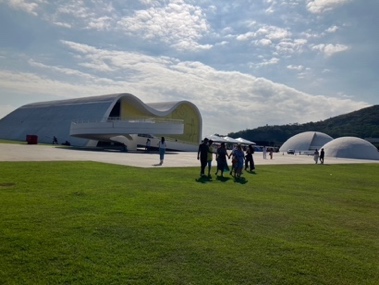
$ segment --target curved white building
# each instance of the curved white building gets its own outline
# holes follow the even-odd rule
[[[326,134],[321,132],[311,131],[303,132],[293,136],[283,143],[279,150],[281,152],[286,152],[289,150],[293,150],[298,153],[299,152],[305,152],[314,150],[319,149],[325,144],[334,139]]]
[[[325,157],[349,158],[356,159],[360,159],[379,160],[379,153],[376,147],[369,142],[363,139],[355,137],[340,137],[329,142],[323,146],[325,153]]]
[[[40,143],[51,143],[55,136],[60,144],[66,141],[75,146],[87,147],[101,146],[116,142],[124,144],[131,150],[136,149],[138,145],[144,145],[147,138],[151,138],[151,146],[154,147],[158,142],[161,136],[165,136],[168,149],[186,151],[196,151],[201,140],[202,126],[201,114],[195,105],[188,101],[149,103],[144,103],[132,94],[123,93],[64,100],[44,102],[25,105],[14,111],[0,120],[0,138],[9,140],[24,141],[28,135],[37,136]]]

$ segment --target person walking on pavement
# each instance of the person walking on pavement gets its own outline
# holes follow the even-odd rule
[[[160,161],[159,165],[162,165],[164,160],[164,158],[167,146],[165,140],[164,136],[163,138],[162,136],[161,139],[158,144],[159,149]]]

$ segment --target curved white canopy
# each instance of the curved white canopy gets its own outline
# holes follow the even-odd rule
[[[229,143],[233,143],[237,144],[242,143],[236,139],[226,136],[222,138],[224,139]]]
[[[220,137],[216,135],[210,135],[205,137],[208,138],[208,139],[214,141],[212,142],[216,142],[220,143],[223,142],[225,143],[229,142],[222,137]]]
[[[253,144],[254,145],[257,143],[253,142],[252,142],[248,140],[244,139],[240,137],[235,140],[237,140],[242,144],[247,144],[248,145]]]

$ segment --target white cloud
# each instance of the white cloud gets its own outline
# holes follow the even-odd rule
[[[272,41],[268,39],[263,39],[256,41],[256,44],[262,46],[270,46],[272,43]]]
[[[69,77],[74,77],[79,78],[82,80],[93,80],[97,78],[93,76],[88,73],[81,72],[75,69],[61,67],[53,66],[46,65],[42,63],[34,61],[35,60],[30,59],[28,62],[30,66],[38,68],[47,70],[51,77],[52,73],[54,73],[58,74],[60,76],[65,75]]]
[[[264,61],[255,65],[259,66],[275,65],[277,64],[281,61],[279,60],[281,59],[274,57],[268,60],[264,60]]]
[[[112,27],[112,18],[107,16],[97,18],[93,19],[92,18],[88,24],[88,28],[102,31],[100,30],[110,30]]]
[[[203,38],[211,29],[202,10],[200,7],[187,4],[183,1],[178,0],[170,3],[162,7],[152,7],[146,10],[140,10],[135,12],[133,16],[129,17],[124,17],[116,23],[120,29],[125,32],[131,34],[136,34],[148,40],[153,39],[157,39],[179,50],[191,50],[208,49],[212,46],[199,44],[199,40]]]
[[[217,46],[225,46],[229,44],[229,42],[227,41],[221,41],[221,42],[214,44]]]
[[[255,29],[253,31],[245,32],[247,33],[237,35],[236,38],[239,41],[245,41],[253,39],[258,39],[254,42],[260,44],[267,45],[268,41],[272,42],[275,41],[280,41],[282,40],[291,38],[292,35],[291,32],[286,29],[275,26],[269,25],[258,25],[258,24],[254,22],[255,23],[250,26]],[[254,27],[258,26],[257,28]]]
[[[317,120],[354,110],[368,105],[360,100],[368,100],[375,105],[377,80],[368,74],[377,74],[377,64],[368,57],[375,56],[375,37],[357,36],[356,31],[367,31],[364,21],[359,21],[360,14],[335,13],[325,17],[320,14],[345,4],[350,1],[292,0],[237,1],[141,0],[56,0],[0,0],[0,8],[7,13],[13,9],[21,10],[24,17],[5,17],[2,21],[6,23],[6,46],[0,50],[0,94],[16,94],[14,101],[23,102],[25,97],[34,99],[35,94],[43,94],[43,98],[66,98],[123,92],[131,92],[146,102],[188,100],[198,105],[203,115],[204,130],[223,133],[270,124]],[[347,59],[344,64],[352,64],[356,58],[348,59],[351,53],[346,50],[365,50],[361,68],[357,65],[357,73],[361,77],[352,79],[351,74],[339,69],[341,62],[327,58],[343,51]],[[355,100],[337,95],[339,91],[354,94]],[[375,10],[365,6],[369,15],[375,19]],[[10,96],[3,96],[3,105],[9,106]],[[370,45],[356,39],[370,39]],[[329,96],[314,96],[315,91]],[[370,7],[375,7],[375,0],[370,0]],[[286,83],[296,88],[274,82]],[[327,104],[331,108],[321,108]],[[226,112],[227,116],[219,115]]]
[[[254,32],[246,32],[248,33],[238,35],[236,38],[238,41],[245,41],[256,37],[256,33]]]
[[[275,26],[269,25],[260,25],[255,23],[253,27],[259,26],[253,31],[250,31],[246,33],[236,36],[237,41],[245,41],[253,39],[252,43],[256,46],[266,47],[268,52],[273,47],[272,53],[273,55],[286,54],[300,53],[303,51],[303,47],[309,42],[305,39],[293,39],[292,33],[287,29]],[[272,64],[274,63],[270,61],[262,63],[263,65]]]
[[[352,0],[310,0],[309,2],[308,0],[307,9],[312,13],[319,14],[324,12],[329,11],[339,6],[341,6],[351,1]]]
[[[277,52],[281,54],[291,54],[296,53],[294,52],[300,53],[303,51],[303,47],[307,42],[307,40],[301,39],[297,39],[293,41],[291,40],[287,40],[279,42],[275,47]]]
[[[79,89],[80,94],[89,96],[94,90],[90,87],[87,92],[83,92],[85,88],[81,88],[70,83],[47,78],[33,73],[19,72],[14,72],[0,71],[0,88],[16,93],[19,92],[27,94],[40,94],[51,95],[52,97],[57,96],[55,97],[63,96],[68,98],[72,96],[67,94],[77,94]]]
[[[348,46],[340,44],[334,44],[336,45],[330,44],[320,44],[312,47],[313,50],[317,50],[322,52],[327,56],[331,56],[337,53],[343,52],[348,50],[349,48]]]
[[[302,65],[287,65],[287,69],[291,70],[300,71],[304,70],[304,66]]]
[[[342,52],[348,50],[349,48],[348,46],[340,44],[332,45],[334,44],[327,44],[324,49],[324,53],[328,56],[330,56],[336,53]]]
[[[113,2],[102,0],[91,1],[75,0],[66,0],[58,3],[46,2],[44,12],[45,12],[42,16],[43,19],[55,25],[67,28],[75,29],[88,29],[101,31],[106,30],[111,30],[115,29],[115,23],[119,17],[112,5]],[[52,9],[53,13],[48,13],[48,8]]]
[[[15,92],[34,94],[49,94],[53,96],[72,97],[128,92],[136,95],[146,102],[189,100],[198,106],[203,116],[205,133],[222,133],[260,126],[268,123],[273,124],[298,122],[301,117],[304,122],[330,116],[335,112],[343,113],[349,110],[354,110],[367,104],[347,99],[328,98],[324,96],[313,96],[263,78],[259,78],[238,72],[219,71],[209,66],[199,62],[182,62],[174,58],[160,57],[154,57],[136,53],[101,49],[73,42],[61,41],[65,46],[70,49],[77,64],[77,68],[68,68],[41,63],[29,59],[29,64],[36,69],[35,73],[0,71],[0,89]],[[271,58],[260,65],[273,65],[279,62],[279,58]],[[233,114],[233,120],[228,116],[220,116],[220,110],[227,110],[228,114]],[[100,66],[94,74],[92,69],[96,66]],[[44,75],[38,75],[37,70],[44,71]],[[312,103],[317,100],[317,107]],[[323,108],[326,104],[331,108]],[[77,71],[80,67],[84,71]]]
[[[173,59],[162,58],[158,59],[136,54],[134,55],[115,51],[93,50],[92,54],[84,59],[89,65],[95,57],[100,61],[113,56],[113,66],[124,67],[120,70],[111,72],[108,78],[93,75],[89,76],[68,69],[39,65],[38,68],[51,69],[45,74],[53,74],[57,72],[75,78],[79,76],[87,78],[79,84],[75,84],[61,76],[55,79],[30,73],[14,73],[0,72],[1,81],[0,86],[1,90],[9,90],[23,94],[37,93],[69,98],[122,92],[126,92],[134,94],[146,102],[189,100],[198,106],[203,117],[204,125],[204,134],[211,133],[223,133],[261,126],[267,124],[280,124],[292,122],[299,122],[299,117],[305,122],[329,117],[334,114],[344,113],[367,105],[348,99],[328,98],[324,96],[313,96],[265,79],[255,77],[237,72],[221,72],[198,62],[178,62]],[[122,76],[126,71],[127,75],[122,81]],[[115,80],[119,75],[121,80]],[[323,108],[326,104],[329,108]]]
[[[36,16],[38,15],[36,11],[38,7],[38,4],[36,3],[28,3],[27,1],[23,0],[9,0],[8,3],[9,6],[17,10],[21,10],[28,13],[33,15]]]
[[[67,23],[57,21],[52,23],[54,24],[54,25],[66,28],[72,28],[72,25]]]
[[[280,40],[284,39],[289,38],[292,36],[290,31],[287,30],[279,27],[273,26],[264,25],[263,27],[259,28],[256,32],[256,36],[263,36],[268,39],[273,40]]]
[[[339,29],[339,27],[335,25],[330,27],[325,31],[328,33],[334,33],[338,31]]]

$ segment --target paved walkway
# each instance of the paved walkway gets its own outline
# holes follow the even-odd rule
[[[0,143],[0,161],[92,161],[113,164],[141,167],[156,167],[159,160],[159,154],[156,152],[149,153],[139,152],[125,152],[106,150],[102,151],[96,150],[77,149],[69,147],[42,145],[10,144]],[[313,157],[305,155],[290,155],[279,153],[274,153],[273,159],[263,159],[262,153],[256,152],[253,157],[256,165],[263,165],[314,164]],[[197,154],[194,152],[167,152],[163,166],[157,167],[199,167],[200,163],[197,159]],[[379,163],[379,160],[365,160],[353,159],[331,158],[325,157],[325,164],[346,164],[369,163]]]

